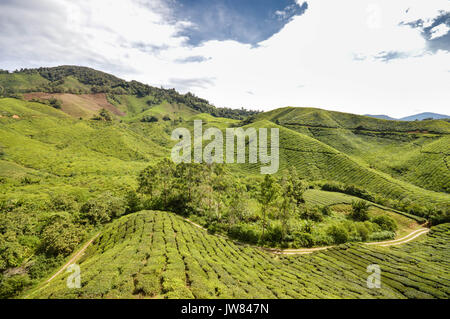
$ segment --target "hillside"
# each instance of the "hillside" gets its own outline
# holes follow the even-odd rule
[[[81,297],[266,297],[270,298],[337,297],[333,282],[338,278],[345,297],[428,297],[447,298],[449,285],[438,276],[445,276],[443,246],[448,244],[448,226],[438,225],[426,240],[391,249],[368,246],[360,242],[394,239],[415,230],[425,222],[434,225],[449,222],[450,203],[450,122],[439,120],[400,122],[311,108],[283,108],[263,113],[215,108],[206,101],[189,94],[181,95],[173,90],[158,89],[133,81],[127,82],[110,75],[87,68],[61,67],[29,70],[0,74],[0,91],[7,96],[0,99],[0,297],[12,297],[31,286],[39,284],[92,234],[102,232],[83,260],[83,274],[92,280],[79,291]],[[229,164],[222,166],[176,166],[162,160],[169,158],[174,144],[170,137],[175,128],[184,127],[193,132],[193,120],[203,120],[204,129],[214,126],[222,130],[233,127],[254,128],[279,128],[280,166],[273,180],[284,188],[289,175],[300,193],[286,220],[281,214],[284,196],[280,195],[266,213],[259,197],[266,178],[260,174],[260,164]],[[389,267],[386,259],[393,265],[392,274],[405,270],[414,277],[393,276],[386,289],[378,292],[368,291],[356,277],[365,272],[364,260],[373,258]],[[346,242],[345,246],[309,256],[281,258],[230,242],[226,237],[268,247],[294,248],[327,246]],[[49,297],[76,296],[62,288],[63,282],[60,278],[35,296]],[[172,213],[187,216],[210,231],[225,237],[213,236],[194,228]],[[361,220],[351,218],[359,202],[367,206],[368,216]],[[412,260],[416,259],[427,276],[416,276]],[[315,263],[320,266],[319,274],[331,268],[332,276],[321,276],[310,268]],[[295,279],[312,278],[316,281],[306,281],[301,290],[295,284]],[[236,265],[228,262],[241,253]],[[110,261],[115,258],[120,261],[118,266]],[[173,276],[187,279],[181,282]]]
[[[450,123],[439,120],[412,122],[405,122],[382,120],[356,115],[310,108],[283,108],[257,115],[256,119],[266,119],[290,129],[314,138],[349,156],[362,165],[387,174],[392,177],[420,187],[439,192],[448,192],[450,183],[450,173],[448,164]],[[439,144],[439,151],[427,151],[427,148],[435,144]]]
[[[449,240],[449,224],[434,227],[425,240],[407,244],[398,248],[388,248],[359,245],[347,245],[307,255],[281,257],[253,248],[235,244],[223,238],[208,234],[173,214],[162,212],[145,211],[121,218],[109,226],[87,251],[80,261],[82,280],[82,289],[66,289],[66,273],[62,273],[51,282],[27,295],[28,298],[448,298],[450,293],[447,262],[449,256],[444,242]],[[379,264],[382,270],[383,282],[381,289],[369,289],[366,284],[367,273],[366,269],[369,264]]]
[[[214,116],[241,119],[258,112],[243,109],[237,110],[226,108],[217,108],[204,99],[199,98],[190,93],[180,94],[173,89],[156,88],[136,81],[127,82],[112,75],[86,67],[74,66],[59,66],[59,67],[17,70],[13,73],[5,72],[0,72],[0,95],[5,97],[25,95],[27,99],[35,97],[28,93],[46,93],[44,97],[59,97],[64,96],[67,101],[66,93],[80,95],[82,99],[92,99],[92,94],[103,93],[108,94],[108,98],[120,104],[121,96],[128,96],[143,99],[147,103],[146,108],[166,102],[170,104],[181,104],[199,112],[208,113]],[[78,104],[73,101],[69,101],[68,104]],[[83,103],[76,106],[83,108]],[[92,109],[88,102],[87,109]],[[78,116],[78,114],[69,112],[72,115]],[[126,111],[136,111],[127,109]]]

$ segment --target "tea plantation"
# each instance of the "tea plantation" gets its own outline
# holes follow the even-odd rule
[[[450,238],[450,224],[444,224],[434,227],[426,238],[394,248],[370,246],[362,244],[348,244],[307,255],[283,257],[243,245],[239,245],[221,237],[211,235],[189,223],[175,214],[156,211],[143,211],[123,217],[111,224],[91,246],[79,262],[81,267],[82,287],[78,289],[70,289],[66,287],[67,274],[61,274],[48,284],[36,289],[26,297],[37,298],[448,298],[450,294],[449,259],[448,242]],[[366,268],[373,263],[381,267],[381,289],[368,289],[366,282],[368,275]]]

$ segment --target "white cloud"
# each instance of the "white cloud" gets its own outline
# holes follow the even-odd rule
[[[21,8],[21,15],[17,14],[18,7],[0,5],[0,21],[7,16],[11,27],[0,34],[0,68],[64,64],[86,64],[112,72],[127,79],[135,79],[154,85],[174,86],[183,91],[190,90],[197,95],[208,99],[219,106],[240,107],[253,107],[266,110],[288,105],[317,107],[359,113],[384,113],[394,116],[408,115],[416,110],[448,113],[450,73],[445,67],[450,61],[449,51],[439,51],[434,54],[427,51],[426,42],[419,29],[399,24],[422,20],[429,24],[443,10],[450,11],[447,0],[422,1],[418,0],[349,0],[345,2],[313,0],[308,1],[308,8],[303,15],[295,17],[279,32],[255,47],[233,41],[208,41],[197,47],[186,46],[186,38],[178,36],[178,32],[190,24],[189,20],[167,23],[170,10],[163,1],[130,0],[126,1],[99,0],[59,1],[45,0],[46,10],[37,20],[35,11],[27,11]],[[379,57],[399,56],[386,62]],[[437,28],[435,37],[444,32]],[[16,31],[18,23],[24,30]]]
[[[431,29],[431,35],[430,39],[435,39],[441,37],[445,35],[450,31],[450,27],[449,27],[445,24],[443,23]]]

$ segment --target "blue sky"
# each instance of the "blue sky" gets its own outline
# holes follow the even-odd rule
[[[68,64],[89,66],[130,80],[134,79],[154,86],[173,87],[184,93],[189,91],[212,102],[217,106],[242,107],[264,110],[287,106],[308,106],[364,114],[384,114],[399,117],[421,112],[448,113],[450,96],[450,0],[347,0],[343,2],[331,0],[110,0],[0,0],[0,68],[11,70],[24,67],[54,66]]]
[[[307,2],[300,4],[293,0],[218,0],[214,1],[208,0],[179,0],[172,3],[171,7],[173,10],[173,18],[177,20],[187,20],[193,22],[194,26],[183,30],[180,34],[189,37],[188,43],[194,46],[209,40],[234,40],[243,43],[248,43],[254,45],[270,37],[281,30],[285,24],[289,22],[293,16],[300,15],[307,9]]]

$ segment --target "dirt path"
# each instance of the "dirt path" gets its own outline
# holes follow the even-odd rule
[[[431,230],[427,228],[421,228],[399,239],[388,241],[365,243],[368,245],[375,245],[385,247],[390,246],[403,244],[409,242],[422,235],[427,233]]]
[[[276,254],[283,255],[295,255],[308,254],[312,253],[316,251],[325,250],[335,246],[318,247],[314,248],[288,249],[282,249],[268,248],[256,246],[236,242],[234,243],[246,245]],[[427,233],[431,230],[427,228],[422,228],[412,232],[404,237],[394,240],[387,241],[364,243],[367,245],[372,245],[384,247],[396,245],[404,244],[413,240],[418,237]],[[89,240],[73,257],[53,275],[44,283],[47,284],[53,280],[57,276],[61,273],[70,265],[77,261],[82,255],[85,251],[100,234],[101,233],[97,233],[94,237]],[[188,222],[196,227],[206,231],[208,230],[200,225],[195,223],[187,218],[183,218]],[[43,288],[45,285],[31,292],[23,298],[27,298],[31,295]],[[227,237],[219,235],[224,238]]]
[[[51,277],[45,282],[48,283],[52,280],[63,271],[70,265],[72,264],[81,257],[81,256],[85,251],[91,244],[100,234],[101,233],[97,233],[94,237],[89,240],[76,254],[62,267]]]
[[[69,266],[74,263],[82,256],[85,251],[100,234],[100,232],[99,232],[86,243],[69,261],[63,266],[53,275],[47,280],[43,286],[38,288],[30,293],[23,298],[27,298],[41,289],[47,284],[51,281],[62,272]]]
[[[234,241],[236,244],[245,245],[259,249],[276,254],[283,255],[293,255],[308,254],[312,253],[316,251],[325,250],[336,246],[329,246],[310,248],[290,249],[286,249],[268,248],[246,244]],[[403,244],[409,242],[422,235],[427,233],[431,230],[427,228],[421,228],[416,230],[401,238],[393,240],[387,241],[376,242],[364,243],[367,245],[373,245],[377,246],[384,247]],[[193,222],[187,218],[185,218],[186,221],[199,228],[207,231],[207,229],[198,224]],[[225,238],[224,236],[220,235],[218,236]]]

